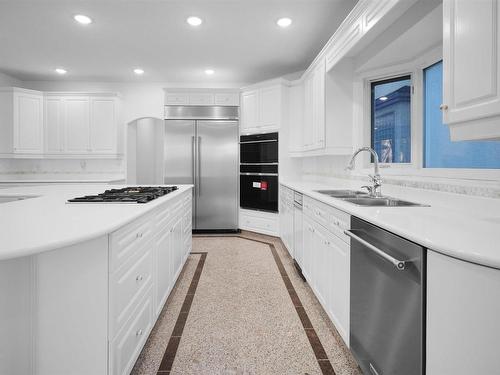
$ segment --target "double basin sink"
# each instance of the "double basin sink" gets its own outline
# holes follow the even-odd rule
[[[385,196],[377,197],[370,196],[369,194],[361,191],[347,190],[316,190],[316,192],[351,203],[361,206],[386,207],[411,207],[426,206],[421,204],[390,197]]]

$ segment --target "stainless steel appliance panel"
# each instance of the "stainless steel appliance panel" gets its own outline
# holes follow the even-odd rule
[[[196,208],[197,215],[196,220],[196,230],[238,229],[238,194],[238,123],[234,121],[212,121],[197,121],[197,145],[196,149],[197,155],[197,185]]]
[[[195,225],[196,209],[194,202],[196,191],[196,182],[195,178],[196,174],[196,154],[196,133],[195,128],[196,122],[191,120],[165,120],[164,159],[164,184],[194,184],[193,195],[193,226]]]
[[[220,120],[234,120],[238,119],[239,113],[239,107],[235,106],[165,106],[165,119],[176,119],[205,120],[209,119]]]
[[[351,280],[350,303],[350,347],[364,373],[376,375],[423,375],[423,345],[425,282],[425,249],[413,243],[354,217],[351,223],[351,230],[346,232],[351,238]]]

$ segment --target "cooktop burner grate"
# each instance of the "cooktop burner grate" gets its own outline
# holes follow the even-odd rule
[[[95,195],[88,195],[67,200],[70,203],[147,203],[155,199],[170,193],[178,189],[178,186],[164,186],[160,187],[142,186],[135,187],[129,187],[118,189],[110,189],[102,193]]]

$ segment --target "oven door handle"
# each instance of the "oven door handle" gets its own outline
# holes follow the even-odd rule
[[[360,243],[365,246],[376,254],[380,257],[388,261],[394,265],[396,269],[400,271],[405,270],[407,262],[399,260],[391,256],[385,252],[371,244],[355,234],[350,230],[344,230],[344,233],[352,239]]]
[[[251,176],[278,176],[278,173],[245,173],[241,172],[240,175]]]

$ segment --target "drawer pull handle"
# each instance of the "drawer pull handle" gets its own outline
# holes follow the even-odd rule
[[[136,282],[137,281],[139,282],[143,280],[143,276],[142,275],[138,275],[136,278]]]
[[[141,238],[143,235],[143,233],[137,233],[136,236],[136,238]]]
[[[136,336],[142,336],[143,332],[143,331],[144,330],[140,329],[136,332]]]

